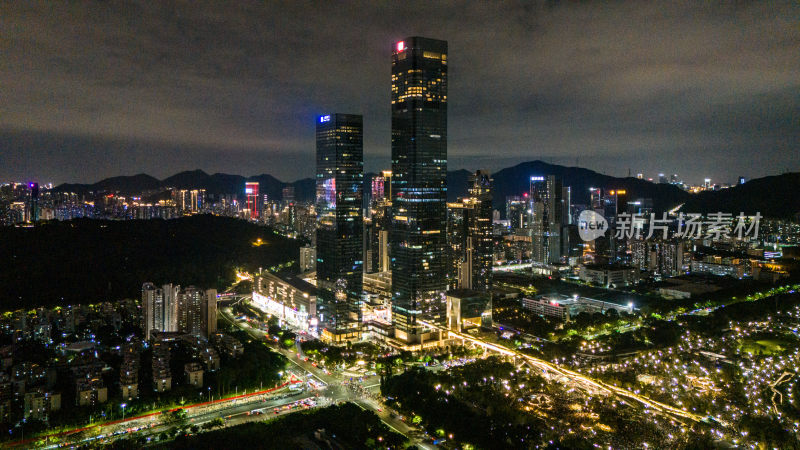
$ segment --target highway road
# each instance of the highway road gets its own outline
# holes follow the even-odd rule
[[[256,421],[304,409],[302,406],[296,406],[291,409],[286,409],[286,406],[299,402],[315,400],[315,397],[307,392],[301,392],[284,398],[250,400],[237,402],[233,401],[217,408],[207,408],[194,414],[187,410],[189,414],[183,424],[199,426],[220,417],[225,418],[225,427],[237,425],[251,421]],[[123,423],[113,426],[104,427],[101,433],[81,439],[67,440],[69,444],[76,445],[96,442],[107,444],[119,439],[128,439],[134,434],[148,438],[156,437],[161,433],[179,425],[165,421],[163,415],[158,415]],[[247,414],[253,411],[263,409],[263,414]],[[277,415],[273,409],[277,407],[281,409]]]

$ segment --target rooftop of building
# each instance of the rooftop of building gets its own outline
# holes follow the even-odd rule
[[[603,271],[607,270],[611,271],[616,270],[630,270],[634,267],[621,264],[585,264],[583,265],[586,269],[593,270],[603,270]]]
[[[446,295],[451,297],[460,298],[488,297],[490,296],[490,292],[486,292],[469,289],[456,289],[452,290],[446,291]]]
[[[312,295],[316,295],[317,289],[314,285],[301,278],[289,273],[263,273],[262,276],[268,277],[274,277],[302,292],[311,294]]]

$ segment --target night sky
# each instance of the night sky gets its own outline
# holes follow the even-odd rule
[[[532,159],[585,167],[613,175],[675,173],[688,182],[699,183],[706,176],[720,182],[800,170],[800,2],[505,2],[452,2],[435,7],[405,2],[321,3],[289,2],[44,2],[0,1],[0,181],[93,182],[108,176],[148,173],[161,178],[189,168],[246,175],[269,173],[285,181],[314,175],[314,117],[326,111],[364,114],[366,169],[376,170],[390,167],[390,71],[392,43],[407,36],[420,35],[449,41],[449,168],[497,169]]]

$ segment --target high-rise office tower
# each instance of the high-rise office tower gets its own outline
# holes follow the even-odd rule
[[[424,332],[417,323],[417,317],[444,324],[446,313],[445,293],[446,287],[446,183],[447,161],[447,42],[420,37],[411,37],[395,43],[392,54],[392,77],[391,100],[392,122],[392,218],[391,244],[392,272],[392,317],[396,338],[407,343],[418,343]]]
[[[295,190],[294,186],[287,186],[282,189],[282,200],[285,205],[293,204],[295,201]]]
[[[369,209],[370,214],[364,216],[363,225],[364,228],[363,233],[363,269],[365,274],[377,272],[377,263],[378,239],[377,230],[374,221],[375,217],[372,213],[372,208]]]
[[[528,221],[529,217],[528,210],[528,201],[527,196],[508,196],[506,199],[506,218],[509,222],[509,226],[511,230],[519,230],[528,228]]]
[[[487,171],[479,171],[470,175],[468,192],[470,196],[448,204],[447,240],[448,264],[448,289],[465,289],[484,291],[491,289],[493,254],[491,179]]]
[[[598,213],[602,213],[603,205],[602,194],[602,190],[599,188],[590,188],[590,208]]]
[[[447,204],[447,228],[446,232],[447,242],[447,257],[448,263],[447,272],[448,290],[463,289],[470,289],[472,284],[474,248],[470,225],[473,221],[476,214],[474,202],[469,198],[463,198]]]
[[[40,189],[38,183],[29,183],[29,187],[30,191],[29,194],[30,198],[29,205],[29,220],[32,224],[39,220],[39,199]]]
[[[281,222],[288,226],[291,229],[295,229],[296,221],[296,207],[295,190],[294,186],[287,186],[282,189],[282,211],[281,215],[282,217]]]
[[[472,259],[471,269],[473,273],[471,285],[465,287],[475,290],[487,290],[491,288],[494,244],[492,221],[493,214],[492,201],[492,179],[489,172],[485,170],[479,170],[469,175],[468,181],[468,192],[475,206],[475,215],[470,226],[471,244],[474,249]]]
[[[529,198],[531,203],[531,214],[530,225],[532,245],[532,261],[535,267],[557,263],[561,261],[563,248],[561,240],[562,228],[564,224],[563,203],[562,204],[563,189],[561,181],[558,177],[552,175],[531,177]]]
[[[259,182],[245,182],[246,208],[249,210],[251,218],[259,218]]]
[[[371,203],[375,203],[383,199],[385,194],[385,188],[384,177],[380,176],[375,176],[371,182]]]
[[[373,178],[372,183],[372,197],[369,208],[370,214],[370,220],[365,222],[365,261],[364,265],[365,273],[385,272],[390,270],[389,249],[389,235],[391,227],[391,184],[392,172],[384,170],[381,175]]]
[[[317,284],[320,289],[317,308],[319,327],[323,341],[340,342],[360,338],[363,265],[363,219],[362,208],[363,186],[363,120],[361,115],[331,114],[320,116],[317,120],[316,132],[317,162],[316,185],[317,239]]]

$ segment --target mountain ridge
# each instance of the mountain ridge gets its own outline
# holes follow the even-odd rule
[[[528,190],[531,175],[556,175],[561,177],[564,186],[570,186],[573,204],[589,204],[589,187],[605,189],[624,189],[628,191],[628,199],[650,198],[657,213],[683,204],[681,211],[704,213],[720,211],[724,212],[753,214],[758,212],[767,217],[792,217],[800,214],[800,197],[791,193],[800,191],[800,173],[788,173],[755,179],[731,188],[692,194],[673,185],[656,183],[631,177],[613,177],[586,168],[562,166],[534,160],[499,170],[492,174],[494,181],[494,208],[505,214],[505,201],[508,196],[521,195]],[[248,176],[220,173],[209,174],[201,169],[180,172],[161,180],[146,174],[110,177],[91,184],[61,184],[54,189],[58,192],[139,194],[166,190],[170,188],[185,189],[204,189],[212,195],[242,195],[245,181],[259,181],[259,192],[274,200],[283,199],[283,188],[290,186],[295,188],[295,198],[299,201],[312,201],[315,194],[315,179],[310,177],[289,182],[283,181],[270,174]],[[467,195],[468,170],[459,169],[447,172],[448,202]],[[369,192],[372,178],[379,174],[367,173],[364,178],[365,196]]]

